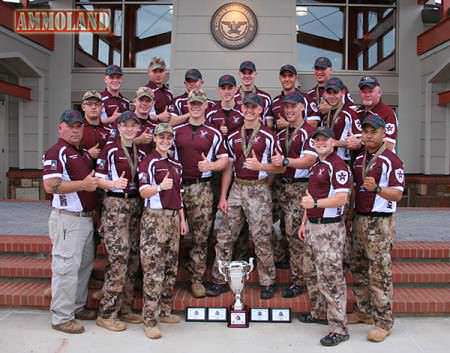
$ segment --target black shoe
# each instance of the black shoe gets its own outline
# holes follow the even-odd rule
[[[95,310],[83,309],[75,313],[75,318],[79,320],[96,320],[97,316],[97,312]]]
[[[283,290],[282,297],[285,298],[292,298],[296,297],[301,294],[305,291],[305,288],[301,286],[295,284],[291,284],[291,285]]]
[[[349,340],[349,334],[341,335],[343,334],[333,333],[329,333],[328,335],[323,337],[320,341],[320,343],[324,346],[335,346],[342,342]]]
[[[276,291],[276,286],[277,285],[273,284],[268,286],[263,286],[261,287],[260,298],[265,300],[273,298],[274,295]]]
[[[218,296],[229,291],[230,290],[228,285],[226,284],[217,284],[211,283],[213,284],[208,284],[206,290],[206,295],[209,296],[213,297]]]
[[[313,317],[312,316],[310,313],[302,313],[304,314],[300,314],[298,318],[301,322],[309,324],[313,323],[325,325],[328,325],[328,321],[323,319],[317,319]]]
[[[284,259],[280,261],[276,261],[275,263],[275,267],[278,269],[288,269],[290,268],[290,264],[289,259],[285,258]]]

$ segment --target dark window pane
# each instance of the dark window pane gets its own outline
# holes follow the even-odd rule
[[[332,60],[334,69],[343,69],[345,48],[344,33],[345,24],[344,19],[345,7],[313,6],[303,6],[300,12],[297,5],[297,37],[299,56],[299,68],[302,70],[311,70],[316,57],[321,56],[327,56]]]
[[[297,5],[299,5],[306,4],[304,5],[313,4],[325,4],[336,3],[340,3],[345,4],[346,1],[344,0],[297,0]]]
[[[349,3],[352,4],[374,5],[396,5],[397,0],[380,0],[376,1],[372,0],[349,0]]]

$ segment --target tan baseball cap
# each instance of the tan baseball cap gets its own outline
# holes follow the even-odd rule
[[[172,127],[167,123],[159,123],[155,128],[153,132],[154,135],[158,135],[164,133],[169,133],[173,135],[174,135],[174,131]]]
[[[188,98],[188,102],[199,102],[203,103],[207,101],[207,97],[206,93],[202,90],[193,90],[189,93]]]
[[[89,90],[85,92],[82,97],[82,101],[85,101],[89,99],[96,99],[100,101],[101,101],[101,94],[97,91],[93,90]]]
[[[154,99],[154,94],[152,90],[148,87],[144,87],[146,86],[142,87],[139,87],[136,92],[136,98],[138,99],[142,97],[147,97],[153,101]]]
[[[149,65],[149,70],[161,69],[165,69],[166,68],[166,64],[164,60],[160,57],[153,57]]]

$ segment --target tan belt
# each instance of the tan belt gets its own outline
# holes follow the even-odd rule
[[[179,210],[165,209],[159,209],[151,208],[147,207],[146,210],[149,212],[156,213],[160,213],[163,215],[175,216],[179,214]]]
[[[268,182],[268,178],[261,179],[255,180],[250,180],[238,178],[236,176],[235,180],[238,184],[245,185],[260,185],[267,184]]]
[[[69,211],[69,210],[53,208],[53,210],[54,210],[59,213],[62,214],[78,217],[93,217],[94,215],[94,211],[78,211],[80,212],[74,211]]]

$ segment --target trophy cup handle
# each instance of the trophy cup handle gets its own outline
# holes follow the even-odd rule
[[[225,262],[221,260],[217,260],[218,262],[218,270],[220,274],[224,276],[225,281],[228,281],[227,275],[225,271],[223,270],[227,267]]]
[[[249,260],[248,266],[248,270],[246,274],[246,279],[249,279],[249,274],[253,271],[254,267],[254,259],[252,256]]]

